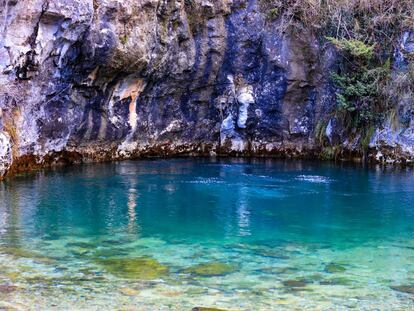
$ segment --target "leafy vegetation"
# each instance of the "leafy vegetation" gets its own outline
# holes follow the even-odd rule
[[[364,129],[382,121],[383,112],[388,109],[388,103],[384,98],[384,85],[389,78],[391,73],[390,60],[383,61],[378,55],[374,53],[375,46],[356,40],[328,38],[338,49],[341,52],[342,60],[337,72],[332,73],[332,80],[337,87],[337,113],[340,114],[345,126],[350,130]]]
[[[407,72],[401,73],[392,73],[390,62],[401,35],[404,31],[414,27],[414,1],[410,0],[260,0],[260,4],[267,12],[267,19],[273,21],[279,21],[275,24],[281,32],[300,32],[305,29],[314,33],[322,39],[332,44],[337,48],[341,58],[340,63],[332,74],[332,82],[336,85],[337,107],[335,113],[342,122],[346,131],[360,137],[360,143],[362,147],[367,147],[374,127],[383,121],[384,115],[394,109],[396,104],[407,99],[407,93],[412,99],[414,76],[413,68],[409,68]]]

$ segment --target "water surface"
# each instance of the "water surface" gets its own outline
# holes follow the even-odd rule
[[[190,310],[195,306],[213,307],[231,310],[375,310],[414,310],[414,172],[410,170],[389,170],[323,163],[265,160],[250,160],[174,159],[87,165],[38,173],[34,175],[16,178],[0,184],[0,306],[28,310]]]

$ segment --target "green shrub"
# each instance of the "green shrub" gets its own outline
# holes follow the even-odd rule
[[[335,45],[338,49],[347,53],[354,57],[368,60],[372,59],[372,58],[374,54],[375,44],[371,45],[365,43],[359,40],[351,39],[350,40],[346,39],[339,39],[331,37],[327,37],[327,39]]]
[[[119,38],[120,41],[122,45],[126,45],[126,44],[128,41],[128,37],[125,35],[121,35]]]
[[[267,18],[272,21],[276,19],[277,19],[278,15],[279,15],[279,11],[278,8],[273,8],[269,10],[267,14]]]
[[[365,130],[381,122],[384,112],[388,110],[389,104],[387,100],[384,100],[384,87],[391,74],[390,60],[383,61],[379,55],[375,52],[375,45],[367,44],[358,40],[329,38],[327,39],[335,45],[343,57],[337,72],[332,73],[331,77],[333,82],[337,88],[336,94],[337,100],[337,113],[342,115],[343,126],[349,131]]]

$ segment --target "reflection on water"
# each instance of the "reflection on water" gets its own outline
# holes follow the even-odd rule
[[[37,173],[31,176],[17,178],[0,184],[0,308],[11,306],[18,309],[98,309],[189,310],[196,306],[210,306],[231,310],[376,309],[414,309],[414,175],[412,170],[389,170],[322,163],[264,160],[224,159],[180,159],[176,160],[154,160],[82,166]]]

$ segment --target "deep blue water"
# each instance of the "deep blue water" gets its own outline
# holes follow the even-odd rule
[[[254,159],[167,159],[78,166],[47,171],[12,179],[0,184],[0,271],[0,300],[10,304],[37,305],[44,309],[56,307],[111,309],[120,306],[149,310],[186,310],[199,304],[232,310],[311,309],[354,308],[371,310],[392,305],[403,310],[414,308],[410,287],[414,290],[414,172],[409,169],[364,168],[358,165]],[[120,275],[113,260],[119,260],[123,266],[138,258],[149,259],[156,267],[144,267],[144,277],[129,270]],[[203,275],[188,269],[198,264],[224,264],[225,271]],[[1,284],[15,287],[2,293]]]

